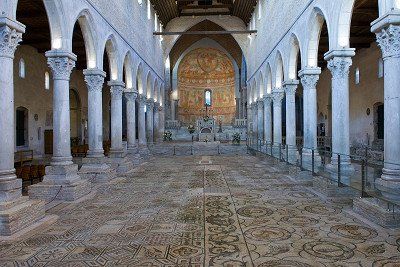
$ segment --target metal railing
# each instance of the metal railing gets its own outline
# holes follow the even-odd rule
[[[383,166],[388,165],[395,168],[400,169],[400,165],[394,163],[382,161],[372,161],[367,150],[364,155],[348,155],[332,152],[330,148],[326,149],[322,147],[314,148],[309,148],[302,146],[292,146],[280,143],[265,142],[261,140],[255,140],[250,138],[246,143],[248,152],[257,152],[279,162],[284,162],[295,167],[300,171],[304,171],[308,172],[313,176],[325,178],[339,187],[346,187],[354,192],[361,198],[375,198],[386,203],[389,210],[393,211],[400,208],[400,202],[387,197],[378,189],[375,182],[381,177]]]

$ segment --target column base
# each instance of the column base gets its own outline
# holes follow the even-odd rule
[[[114,168],[117,174],[120,175],[125,176],[129,174],[134,168],[134,164],[133,163],[129,158],[130,157],[116,158],[111,158],[110,156],[109,160]]]
[[[112,158],[121,158],[125,157],[125,153],[123,148],[119,148],[115,149],[111,148],[110,151],[109,157]]]
[[[11,236],[43,219],[45,217],[45,213],[44,202],[39,200],[31,200],[27,197],[18,197],[15,201],[2,203],[0,205],[0,236]]]
[[[309,171],[312,171],[312,153],[307,151],[302,153],[302,160],[301,165],[302,163],[302,168]],[[322,164],[321,158],[319,154],[320,153],[315,152],[314,157],[314,172],[318,172]]]
[[[292,147],[289,147],[288,150],[287,155],[288,159],[286,159],[286,155],[286,151],[284,151],[284,158],[286,162],[286,160],[290,163],[293,164],[297,164],[298,159],[299,157],[299,153],[296,148]]]
[[[116,173],[107,162],[106,157],[96,158],[87,157],[82,159],[83,164],[81,168],[78,173],[81,178],[89,181],[92,183],[104,183],[108,182],[116,177]]]
[[[131,155],[132,154],[137,154],[138,152],[138,145],[136,144],[134,145],[128,146],[127,149],[127,154]]]
[[[355,198],[359,195],[356,191],[349,187],[338,187],[337,183],[336,183],[328,178],[323,177],[319,176],[315,176],[313,179],[313,187],[316,191],[320,193],[324,199],[330,202],[342,204],[352,204],[354,198]]]
[[[395,170],[385,169],[385,167],[382,171],[382,175],[381,178],[377,179],[375,182],[375,186],[381,193],[383,197],[391,201],[394,201],[400,203],[400,170]]]
[[[378,224],[383,227],[388,228],[400,228],[400,209],[397,205],[393,207],[391,204],[388,210],[388,204],[384,202],[375,198],[355,198],[353,202],[353,211],[362,216],[373,222]]]
[[[90,182],[86,180],[82,180],[78,173],[78,166],[75,164],[68,165],[50,166],[46,167],[46,174],[43,179],[43,182],[33,185],[28,188],[28,192],[31,199],[37,199],[44,200],[47,202],[55,200],[68,201],[74,201],[84,196],[85,196],[91,192],[91,187]]]
[[[139,153],[142,158],[149,158],[151,154],[151,153],[147,145],[148,144],[139,144]]]
[[[354,175],[355,171],[354,167],[352,166],[350,162],[347,162],[340,165],[340,179],[342,184],[348,186],[352,185],[351,184],[351,177]],[[331,179],[334,181],[338,181],[338,164],[336,163],[332,163],[327,165],[326,166],[326,170],[330,175]]]

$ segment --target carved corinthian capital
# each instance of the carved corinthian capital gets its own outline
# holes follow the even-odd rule
[[[139,106],[142,107],[144,107],[146,104],[147,99],[146,96],[142,95],[139,95],[138,98],[139,102]]]
[[[69,80],[72,71],[75,66],[76,59],[77,59],[75,54],[65,51],[52,50],[47,52],[46,53],[47,61],[48,65],[52,71],[54,80]]]
[[[109,81],[108,84],[110,87],[110,91],[112,100],[122,100],[123,90],[124,92],[125,85],[123,82],[117,81]]]
[[[330,71],[331,71],[333,79],[337,79],[348,78],[350,67],[352,64],[352,59],[349,57],[334,57],[328,61],[328,65],[327,66]]]
[[[83,73],[85,77],[85,81],[89,92],[101,92],[103,87],[104,81],[106,75],[105,72],[104,72],[100,70],[88,69],[90,70],[84,70]]]
[[[1,57],[5,57],[14,58],[14,54],[17,48],[17,47],[22,40],[22,32],[18,32],[17,30],[12,28],[7,25],[3,25],[1,26],[0,27],[0,55]]]
[[[283,105],[282,104],[282,101],[284,97],[284,95],[283,91],[276,91],[272,93],[273,97],[273,101],[274,105],[279,106]]]
[[[147,110],[153,110],[154,106],[154,100],[152,98],[148,98],[150,99],[147,99],[146,103],[147,107]]]
[[[400,26],[396,25],[390,25],[386,28],[383,28],[380,32],[376,33],[377,40],[378,44],[382,50],[383,58],[392,57],[400,57]]]
[[[316,89],[316,85],[319,79],[319,75],[311,74],[306,74],[301,77],[301,82],[303,86],[304,90],[309,90]]]
[[[127,101],[130,102],[135,102],[136,98],[137,100],[138,94],[135,90],[134,92],[127,92],[124,94]]]

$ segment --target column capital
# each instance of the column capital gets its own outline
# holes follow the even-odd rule
[[[274,105],[282,105],[282,101],[284,97],[284,93],[283,90],[277,90],[272,92],[272,96]]]
[[[264,106],[269,105],[270,105],[272,101],[272,97],[271,94],[268,94],[263,97],[264,102]]]
[[[146,96],[139,94],[138,97],[139,105],[143,107],[145,106],[147,100]]]
[[[105,76],[106,78],[106,73],[103,71],[99,69],[87,69],[83,70],[84,77],[85,75],[85,78],[84,78],[87,85],[89,91],[94,91],[101,92],[103,87]]]
[[[161,110],[159,110],[160,108],[160,104],[158,102],[154,102],[154,108],[153,106],[154,112],[157,112]]]
[[[288,80],[283,83],[284,90],[287,95],[295,95],[299,82],[298,80]]]
[[[146,100],[146,104],[149,111],[150,110],[154,108],[154,103],[155,103],[153,98],[149,98]]]
[[[134,92],[125,92],[124,94],[127,101],[135,102],[135,101],[138,97],[138,92],[136,91],[132,91]]]
[[[14,58],[14,54],[19,44],[22,40],[22,34],[25,33],[25,26],[19,22],[13,21],[7,18],[0,18],[0,56],[5,57]]]
[[[264,105],[264,103],[263,98],[259,98],[261,99],[258,99],[256,103],[257,103],[258,110],[259,109],[263,109]]]
[[[330,71],[331,71],[333,80],[334,79],[338,79],[348,77],[350,68],[351,64],[352,66],[352,61],[351,57],[334,57],[330,59],[329,58],[327,66]]]
[[[52,71],[54,81],[55,80],[69,80],[73,69],[75,67],[75,63],[77,59],[77,56],[71,52],[67,51],[59,50],[51,50],[44,53],[47,58],[47,62]]]
[[[306,68],[302,69],[299,73],[300,79],[301,77],[301,81],[304,90],[308,90],[315,89],[316,87],[316,85],[319,79],[319,75],[321,74],[321,68],[317,67],[313,67],[311,68]]]
[[[121,81],[109,81],[108,84],[110,87],[110,91],[112,99],[116,100],[120,100],[122,99],[122,95],[126,84]]]
[[[378,32],[376,33],[377,41],[378,44],[382,51],[383,56],[383,60],[384,59],[391,57],[400,57],[400,25],[396,25],[390,24],[387,28],[383,28]]]

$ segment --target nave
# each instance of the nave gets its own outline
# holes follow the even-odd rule
[[[156,157],[140,165],[133,173],[93,187],[91,194],[75,203],[61,203],[48,211],[49,215],[59,217],[55,223],[24,235],[16,242],[0,243],[0,266],[7,266],[305,266],[397,266],[400,262],[400,234],[378,226],[359,217],[346,206],[323,200],[313,187],[301,185],[296,181],[297,169],[279,163],[271,158],[259,158],[242,153],[241,155],[165,157]]]

